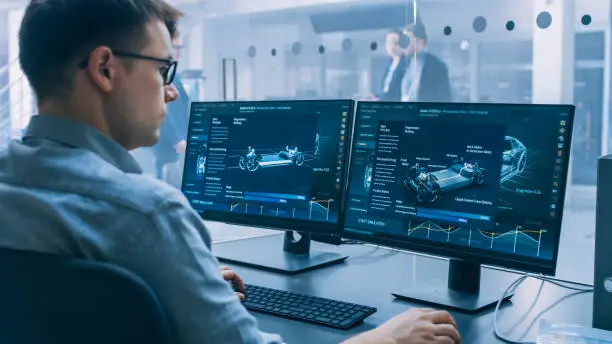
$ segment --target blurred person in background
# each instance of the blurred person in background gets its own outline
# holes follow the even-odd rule
[[[407,61],[406,57],[408,52],[407,47],[407,37],[402,30],[398,29],[389,32],[386,37],[385,47],[386,52],[390,59],[385,75],[382,82],[382,92],[376,97],[381,101],[400,101],[402,96],[402,81],[406,72]]]
[[[408,102],[452,102],[451,88],[448,69],[445,63],[427,50],[428,37],[425,27],[422,23],[409,24],[402,33],[407,36],[410,42],[407,49],[403,50],[406,57],[405,61],[406,69],[401,82],[401,101]]]
[[[155,158],[155,165],[156,177],[178,188],[181,186],[183,162],[187,144],[186,140],[188,129],[190,99],[187,92],[178,73],[176,74],[173,84],[178,92],[178,99],[172,102],[167,105],[167,116],[160,129],[160,137],[158,143],[152,148]],[[177,28],[172,33],[172,43],[176,60],[180,60],[183,43]]]

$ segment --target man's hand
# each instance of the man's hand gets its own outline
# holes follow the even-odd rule
[[[456,322],[448,312],[429,309],[412,309],[409,311],[401,314],[393,318],[379,327],[345,342],[345,344],[359,344],[382,343],[405,344],[461,344],[461,338],[457,330]]]
[[[243,294],[245,291],[245,286],[243,280],[239,277],[237,273],[227,266],[221,267],[221,272],[222,276],[225,281],[231,282],[232,286],[240,300],[242,303],[245,299],[245,295]]]
[[[175,148],[176,153],[180,154],[184,154],[186,151],[187,144],[186,140],[183,140],[176,144],[174,148]]]

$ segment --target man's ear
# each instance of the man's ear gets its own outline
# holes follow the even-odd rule
[[[116,76],[116,60],[114,57],[111,49],[107,47],[99,47],[91,52],[87,69],[92,82],[103,92],[108,93],[113,90],[114,79]]]

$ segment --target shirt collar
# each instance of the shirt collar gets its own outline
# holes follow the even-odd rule
[[[37,115],[32,118],[23,138],[24,142],[29,138],[37,138],[50,140],[71,147],[85,149],[90,151],[98,155],[106,161],[126,173],[130,173],[143,174],[142,168],[129,152],[113,140],[109,138],[96,129],[83,123],[67,118],[50,115]]]
[[[425,49],[415,54],[408,55],[409,58],[412,59],[416,58],[418,60],[424,60],[425,57],[427,53],[427,50]]]

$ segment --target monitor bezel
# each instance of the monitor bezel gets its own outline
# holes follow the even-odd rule
[[[338,210],[338,219],[337,223],[294,219],[288,218],[276,218],[264,216],[239,214],[213,210],[196,210],[203,220],[220,222],[229,224],[284,231],[294,231],[320,235],[341,236],[344,228],[344,204],[346,197],[346,193],[348,177],[348,167],[350,144],[344,144],[343,176],[341,182],[341,186]],[[345,103],[349,104],[347,132],[345,136],[347,138],[345,142],[351,142],[354,117],[356,105],[356,101],[349,99],[328,99],[324,100],[273,100],[251,101],[208,101],[192,102],[190,106],[190,116],[194,106],[204,104],[244,105],[248,104],[263,105],[298,103]],[[181,184],[181,192],[183,189],[186,171],[184,167],[183,176],[183,180]],[[188,136],[187,144],[189,145],[190,141]]]
[[[343,237],[364,242],[426,254],[504,268],[553,276],[556,274],[558,260],[558,256],[565,205],[567,183],[570,177],[569,172],[569,163],[571,159],[575,113],[575,105],[553,104],[521,104],[499,103],[448,103],[421,102],[412,104],[419,106],[436,106],[445,105],[475,107],[526,107],[557,108],[569,112],[568,127],[573,129],[568,131],[567,143],[569,143],[567,150],[568,154],[563,165],[565,176],[562,181],[559,190],[564,199],[560,206],[555,226],[559,234],[556,238],[554,243],[552,260],[542,260],[542,264],[532,263],[538,259],[524,258],[531,261],[522,261],[521,256],[467,247],[449,245],[442,243],[423,240],[416,240],[412,238],[407,240],[395,239],[374,236],[367,234],[365,230],[345,226]],[[407,106],[409,103],[399,102],[388,102],[365,101],[357,103],[353,120],[353,126],[351,138],[351,148],[355,145],[360,110],[362,106],[372,105],[401,106]],[[343,211],[344,217],[341,223],[346,223],[346,217],[348,213],[348,200],[352,177],[350,169],[354,162],[355,155],[353,150],[350,157],[346,197]]]

